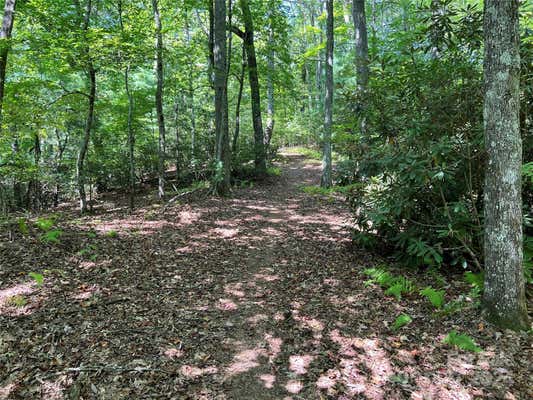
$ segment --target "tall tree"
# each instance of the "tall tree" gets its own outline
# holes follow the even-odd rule
[[[87,154],[93,126],[94,122],[94,114],[96,98],[96,71],[93,60],[90,44],[87,36],[90,26],[93,5],[91,0],[87,1],[85,13],[82,9],[79,0],[74,0],[79,18],[82,22],[82,31],[84,35],[83,53],[83,57],[85,61],[85,67],[88,78],[89,92],[87,95],[88,103],[86,119],[84,131],[77,158],[77,184],[80,203],[80,210],[83,214],[88,211],[85,187],[86,182],[85,159]]]
[[[14,16],[16,5],[16,0],[5,0],[4,10],[1,30],[0,31],[0,132],[2,125],[2,116],[6,74],[7,62],[10,46],[9,42],[11,38],[14,21]]]
[[[365,8],[365,0],[353,0],[352,5],[352,12],[354,24],[355,40],[355,51],[356,75],[359,98],[358,108],[360,112],[364,111],[365,106],[364,98],[365,98],[369,80],[369,66],[368,43],[368,39]],[[360,128],[362,134],[364,134],[366,130],[366,123],[364,115],[361,115]]]
[[[158,128],[158,159],[158,197],[163,198],[165,194],[165,172],[166,134],[163,104],[164,76],[163,51],[163,39],[161,18],[158,6],[158,0],[152,0],[152,4],[155,27],[156,45],[156,61],[155,66],[157,82],[155,97],[156,109]]]
[[[270,9],[268,46],[267,65],[267,122],[265,132],[265,140],[266,152],[269,149],[275,123],[274,116],[274,88],[273,75],[275,66],[274,58],[275,60],[274,41],[273,10],[274,4],[270,3],[271,11]]]
[[[130,211],[134,211],[135,195],[135,182],[136,178],[135,171],[135,160],[134,156],[135,136],[133,129],[133,111],[134,105],[133,94],[130,87],[129,77],[130,69],[130,61],[128,60],[124,69],[124,77],[125,89],[128,100],[127,134],[128,140],[129,175],[129,205]],[[124,35],[124,26],[122,14],[123,8],[122,0],[119,0],[118,5],[119,21],[121,32]]]
[[[503,327],[526,330],[530,328],[526,305],[523,270],[521,177],[522,147],[519,125],[519,78],[520,66],[519,43],[519,0],[485,0],[484,19],[485,52],[484,65],[485,96],[484,113],[485,144],[487,153],[487,167],[485,175],[484,209],[485,217],[485,236],[484,241],[485,263],[485,281],[483,304],[487,319]]]
[[[226,24],[226,4],[225,0],[214,0],[213,20],[213,44],[215,102],[216,162],[215,189],[219,195],[228,195],[230,188],[231,156],[229,141],[228,107],[227,84],[227,59]]]
[[[334,19],[333,0],[326,0],[326,7],[327,18],[326,23],[326,63],[325,67],[326,75],[325,88],[324,111],[323,153],[321,186],[327,188],[332,186],[332,172],[331,141],[332,129],[333,107],[333,92],[334,88],[333,73],[333,69],[334,29]]]
[[[239,2],[245,29],[243,38],[247,56],[248,71],[252,105],[252,119],[254,131],[254,139],[255,171],[258,176],[263,176],[266,172],[266,157],[264,141],[264,136],[261,112],[260,87],[259,83],[257,63],[254,40],[254,28],[252,16],[250,9],[248,0],[240,0]]]

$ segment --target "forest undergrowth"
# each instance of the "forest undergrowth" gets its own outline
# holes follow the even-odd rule
[[[264,181],[235,188],[228,198],[213,197],[204,189],[195,190],[166,205],[144,198],[135,212],[129,214],[126,199],[111,197],[100,200],[93,215],[82,216],[70,208],[36,218],[22,219],[0,237],[0,399],[297,399],[471,399],[475,398],[524,399],[533,397],[531,368],[532,348],[528,335],[496,330],[481,320],[475,283],[458,273],[397,268],[377,249],[372,253],[355,246],[350,239],[354,221],[341,192],[325,194],[307,189],[320,183],[320,163],[299,154],[283,153],[273,176]]]

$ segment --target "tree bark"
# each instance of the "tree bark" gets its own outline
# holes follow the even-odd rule
[[[241,71],[239,79],[239,87],[237,100],[235,114],[235,128],[233,138],[232,153],[235,154],[237,153],[238,139],[240,132],[240,111],[242,100],[243,91],[245,75],[246,67],[246,53],[245,48],[243,43],[242,52],[242,62]]]
[[[354,24],[355,40],[355,54],[356,71],[357,87],[359,98],[358,110],[360,114],[360,128],[361,134],[365,134],[366,130],[366,119],[364,113],[365,108],[365,103],[364,99],[368,88],[369,76],[368,36],[367,29],[365,7],[365,0],[353,0],[352,7],[352,11]]]
[[[81,214],[88,211],[86,194],[85,189],[86,177],[85,164],[85,160],[89,145],[94,119],[94,110],[96,98],[96,71],[91,56],[91,52],[89,44],[85,44],[84,54],[87,59],[87,72],[89,83],[88,106],[84,131],[77,159],[77,185],[79,197]],[[89,30],[92,8],[92,0],[88,0],[85,15],[83,18],[83,30],[85,33]],[[79,4],[77,1],[78,13],[81,17],[82,12]]]
[[[485,221],[484,253],[485,259],[485,283],[483,299],[484,312],[487,319],[501,327],[526,330],[530,328],[526,305],[523,270],[521,177],[522,147],[519,126],[519,77],[520,69],[518,12],[519,0],[485,0],[484,21],[485,50],[484,69],[485,92],[484,113],[485,144],[487,153],[487,167],[485,177],[484,207]]]
[[[220,195],[227,195],[230,189],[231,155],[229,143],[228,108],[227,85],[227,72],[226,11],[226,5],[225,0],[214,0],[214,9],[213,13],[214,17],[213,31],[214,43],[213,51],[214,59],[214,71],[215,105],[216,158],[215,191]]]
[[[331,147],[333,100],[333,59],[334,37],[334,27],[333,0],[326,0],[326,7],[327,16],[326,29],[326,64],[325,68],[326,74],[324,107],[325,108],[323,146],[323,158],[321,186],[328,188],[332,186],[332,170]]]
[[[254,42],[254,32],[253,21],[249,6],[248,0],[240,0],[240,4],[245,30],[243,38],[246,50],[252,106],[252,116],[254,132],[254,140],[255,172],[257,176],[264,176],[266,173],[266,158],[264,142],[264,135],[262,123],[260,93],[260,89],[256,56]]]
[[[3,106],[7,62],[10,46],[9,42],[12,36],[12,32],[14,21],[14,16],[16,5],[16,0],[5,0],[2,26],[0,32],[0,133],[2,128]]]
[[[135,135],[133,129],[133,116],[134,102],[133,95],[130,90],[129,79],[130,64],[128,62],[124,70],[124,79],[125,89],[128,100],[128,110],[127,127],[128,147],[129,169],[129,204],[130,212],[133,212],[135,204],[135,182],[136,184],[134,151],[135,141]],[[122,0],[119,0],[118,6],[119,8],[119,21],[122,32],[124,29],[122,14]]]
[[[156,43],[156,63],[155,67],[156,71],[157,84],[155,98],[158,127],[158,159],[158,198],[163,198],[165,194],[165,165],[166,151],[165,147],[166,137],[163,103],[164,77],[163,52],[163,42],[162,27],[159,9],[158,8],[158,0],[152,0],[152,4],[155,27]]]
[[[275,122],[274,117],[274,93],[273,72],[275,67],[274,56],[275,58],[274,50],[274,46],[273,27],[271,21],[271,25],[269,29],[269,32],[268,47],[269,45],[267,64],[267,123],[265,133],[265,149],[267,153],[270,146],[271,139],[273,134]]]

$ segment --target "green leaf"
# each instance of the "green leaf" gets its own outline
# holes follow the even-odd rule
[[[459,349],[475,352],[480,352],[483,350],[478,346],[476,345],[473,339],[469,336],[465,334],[458,334],[454,329],[443,339],[443,343],[449,344],[456,347],[461,348]]]
[[[52,219],[46,218],[42,217],[44,218],[38,218],[35,224],[40,230],[45,231],[45,232],[50,230],[53,226],[54,224],[54,220]]]
[[[28,273],[28,275],[35,281],[38,286],[42,286],[44,282],[44,277],[42,274],[33,272]]]
[[[392,327],[393,330],[397,330],[407,325],[412,322],[412,318],[409,315],[405,314],[400,314],[396,319]]]
[[[443,307],[445,298],[445,291],[443,290],[438,291],[436,290],[430,286],[429,286],[424,289],[420,291],[420,294],[427,298],[435,308],[439,308],[439,309]]]

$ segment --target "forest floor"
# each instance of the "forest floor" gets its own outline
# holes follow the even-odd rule
[[[107,202],[92,216],[79,217],[65,209],[57,223],[62,232],[58,243],[43,244],[32,225],[27,233],[0,233],[0,399],[296,399],[528,399],[533,397],[532,345],[528,335],[497,331],[483,323],[475,306],[449,315],[436,315],[427,301],[414,294],[398,300],[385,294],[378,285],[368,284],[363,269],[386,263],[386,259],[354,247],[350,240],[350,214],[342,198],[307,195],[300,186],[319,184],[320,164],[297,154],[285,154],[279,164],[283,175],[233,192],[232,198],[220,199],[196,192],[167,207],[148,201],[131,215],[123,206]],[[443,343],[444,336],[453,329],[471,335],[483,350],[474,354]],[[470,287],[458,276],[444,276],[448,300],[467,293]],[[424,287],[436,277],[421,271],[389,268]],[[408,313],[414,322],[398,330],[391,329],[397,315]],[[42,286],[28,277],[28,272],[45,273]]]

